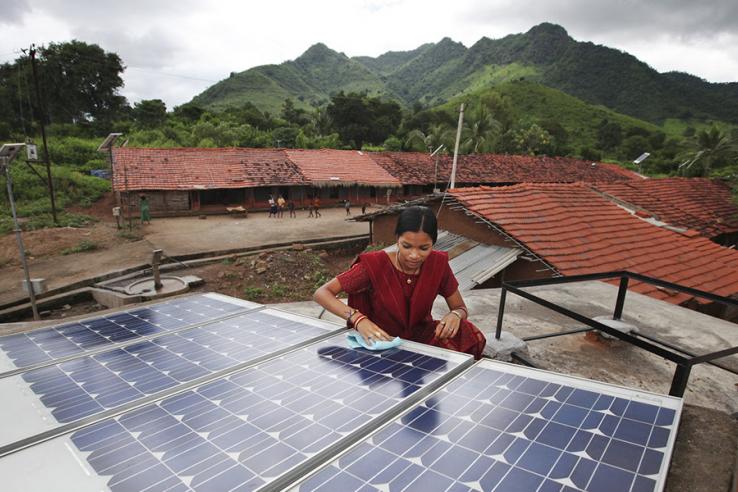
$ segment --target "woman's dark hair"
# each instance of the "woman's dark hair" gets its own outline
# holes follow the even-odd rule
[[[436,216],[430,208],[422,206],[411,206],[403,210],[398,217],[395,233],[397,237],[401,236],[404,232],[424,232],[430,236],[434,244],[436,243],[438,232]]]

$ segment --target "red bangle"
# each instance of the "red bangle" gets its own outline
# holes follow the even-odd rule
[[[368,319],[366,315],[361,314],[353,324],[354,329],[358,329],[358,324],[362,321],[366,319]]]

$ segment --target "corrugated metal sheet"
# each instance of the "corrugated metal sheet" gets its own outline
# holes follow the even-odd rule
[[[524,252],[520,249],[482,244],[462,236],[445,231],[440,231],[434,249],[449,252],[450,265],[459,283],[459,291],[470,290],[482,283],[501,271],[507,266],[512,263]],[[397,244],[385,248],[385,251],[389,252],[397,250]]]

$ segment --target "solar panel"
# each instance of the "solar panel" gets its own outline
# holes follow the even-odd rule
[[[9,404],[0,407],[0,421],[16,423],[0,428],[0,447],[64,423],[74,422],[101,412],[260,357],[329,333],[339,326],[270,309],[245,313],[219,322],[164,335],[147,341],[142,341],[94,355],[88,355],[0,380],[0,393]]]
[[[596,382],[500,363],[483,361],[409,411],[316,472],[296,487],[300,492],[348,490],[377,491],[537,491],[541,492],[578,490],[632,492],[662,490],[674,442],[682,404],[681,399],[636,391]]]
[[[0,460],[0,470],[6,487],[45,488],[61,482],[78,491],[106,488],[113,490],[250,490],[267,485],[274,486],[287,477],[292,481],[312,466],[358,439],[472,363],[468,356],[408,342],[403,347],[381,352],[347,348],[343,333],[228,376],[92,425],[77,431],[11,454]],[[26,473],[39,463],[47,462],[53,455],[55,475]]]
[[[194,324],[212,320],[247,309],[251,309],[261,306],[257,304],[216,294],[203,294],[169,300],[168,301],[106,315],[58,325],[29,332],[10,335],[0,337],[0,373],[45,363],[102,348],[108,345],[129,341],[137,338],[164,333]]]

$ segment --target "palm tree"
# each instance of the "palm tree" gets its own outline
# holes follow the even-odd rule
[[[468,152],[474,154],[485,151],[493,150],[495,140],[501,128],[501,124],[496,120],[484,105],[479,105],[477,109],[465,123],[462,132],[462,147]]]
[[[413,146],[421,146],[432,152],[440,145],[446,143],[448,131],[443,124],[431,124],[425,133],[418,129],[410,131],[407,136],[405,145],[409,148],[413,148]]]
[[[735,150],[735,142],[715,126],[707,130],[703,129],[696,134],[695,150],[690,157],[683,165],[684,169],[688,169],[695,163],[700,161],[702,165],[702,173],[704,177],[709,177],[713,165],[728,155],[730,152]]]

